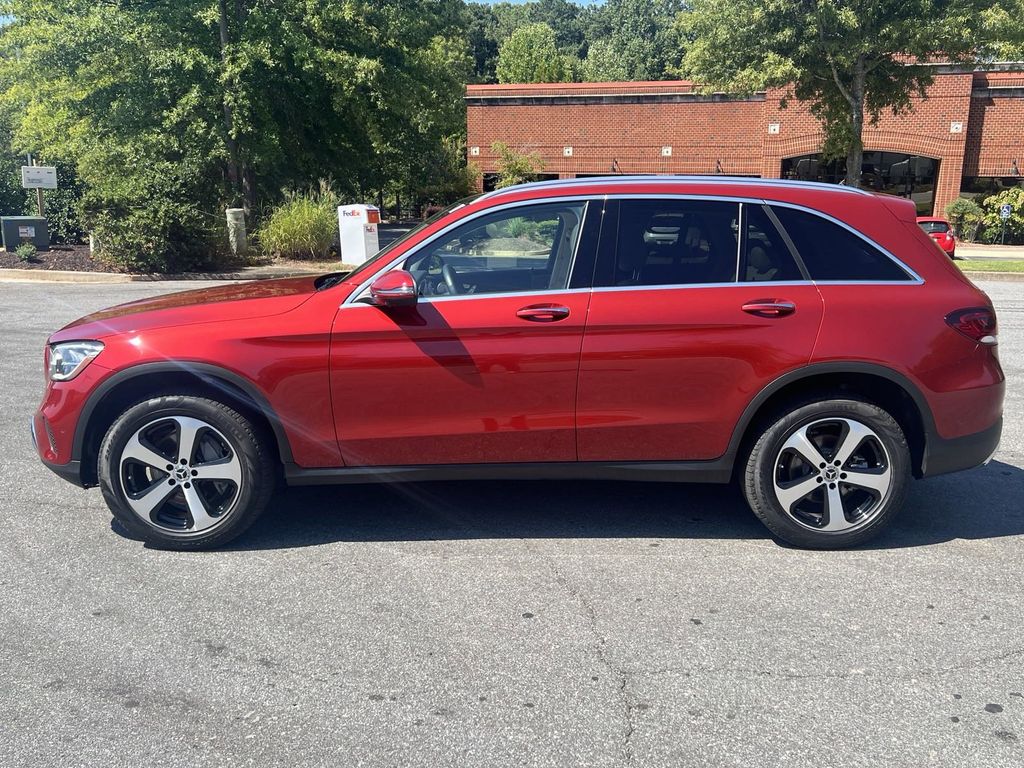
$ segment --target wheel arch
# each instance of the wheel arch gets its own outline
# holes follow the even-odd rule
[[[87,488],[97,484],[97,461],[100,443],[110,427],[120,414],[133,405],[151,397],[167,394],[184,394],[211,398],[230,406],[266,429],[274,438],[272,446],[281,462],[293,461],[290,444],[278,417],[269,402],[253,383],[235,373],[211,364],[183,361],[138,364],[120,371],[105,379],[90,395],[82,409],[76,428],[72,449],[72,460],[80,462],[81,484]]]
[[[770,419],[788,404],[820,392],[845,392],[862,397],[885,409],[896,419],[907,438],[911,452],[912,470],[915,477],[922,477],[926,447],[936,434],[931,409],[919,388],[908,378],[895,370],[878,364],[852,361],[812,364],[785,374],[767,385],[747,406],[741,416],[730,443],[730,451],[734,457],[734,476],[741,466],[757,437]]]

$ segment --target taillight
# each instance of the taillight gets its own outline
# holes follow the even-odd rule
[[[997,325],[995,313],[992,309],[985,307],[973,307],[955,311],[947,315],[945,319],[948,325],[965,336],[979,343],[992,346],[997,344]]]

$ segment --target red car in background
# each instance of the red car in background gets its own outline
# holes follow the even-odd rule
[[[724,177],[616,177],[539,182],[490,192],[454,205],[351,272],[223,286],[138,301],[81,318],[51,336],[45,349],[46,390],[31,427],[37,452],[54,473],[83,487],[99,485],[111,512],[132,532],[161,548],[196,549],[221,545],[242,533],[268,505],[275,485],[458,479],[589,478],[739,483],[754,513],[776,536],[801,546],[829,549],[860,544],[880,532],[899,511],[911,479],[971,468],[991,458],[1000,438],[1004,389],[992,302],[937,250],[916,223],[913,202],[840,186]],[[623,516],[633,500],[623,490]]]
[[[956,240],[955,231],[947,220],[936,217],[917,217],[917,222],[921,229],[933,239],[943,252],[952,259],[955,259]]]

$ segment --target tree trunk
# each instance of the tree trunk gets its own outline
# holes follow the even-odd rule
[[[863,158],[863,139],[865,88],[865,64],[863,56],[857,58],[855,65],[853,82],[849,91],[848,100],[850,104],[851,130],[851,143],[848,149],[846,168],[845,185],[857,188],[861,187],[861,181]]]
[[[242,198],[243,173],[241,168],[239,143],[234,136],[233,112],[228,95],[229,86],[225,84],[225,91],[222,95],[225,135],[225,142],[228,153],[227,173],[231,191],[231,205],[237,205]],[[227,48],[230,43],[226,0],[218,0],[219,20],[220,52],[222,65],[226,70],[228,62]]]

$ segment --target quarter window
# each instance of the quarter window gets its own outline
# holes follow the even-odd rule
[[[516,207],[477,218],[461,226],[410,258],[404,267],[414,275],[421,296],[432,296],[561,290],[567,287],[573,258],[578,242],[587,203],[582,201]]]
[[[906,281],[912,278],[889,257],[864,239],[843,227],[812,213],[782,206],[771,207],[795,245],[798,253],[813,280],[822,281]]]
[[[697,200],[621,200],[613,268],[605,274],[603,283],[618,286],[653,286],[735,282],[737,268],[739,204],[729,202]]]

